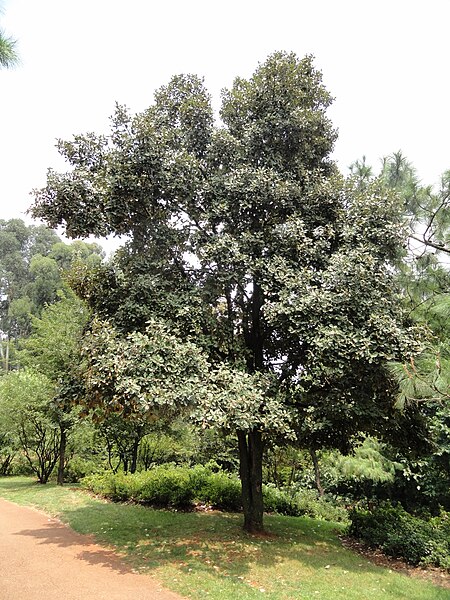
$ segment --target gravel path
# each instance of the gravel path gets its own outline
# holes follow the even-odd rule
[[[77,534],[57,520],[35,510],[19,506],[4,500],[0,499],[0,600],[182,600],[180,596],[163,589],[151,576],[134,573],[113,551],[101,547],[93,543],[90,537]]]

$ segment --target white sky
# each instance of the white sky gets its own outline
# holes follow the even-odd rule
[[[30,190],[44,185],[47,167],[65,170],[54,146],[56,138],[69,139],[73,133],[105,132],[116,100],[136,112],[145,109],[152,101],[154,91],[174,74],[190,72],[203,76],[218,108],[220,89],[231,86],[234,76],[248,76],[274,50],[295,51],[300,58],[309,52],[316,57],[315,64],[323,73],[325,84],[336,100],[328,113],[340,133],[334,155],[343,172],[353,160],[365,154],[369,162],[378,167],[380,157],[400,149],[416,166],[423,183],[436,183],[444,170],[450,169],[448,146],[450,138],[449,76],[450,48],[450,0],[260,0],[229,0],[219,3],[212,0],[127,0],[3,0],[2,29],[17,39],[22,64],[13,71],[0,70],[0,218],[22,217],[31,203]]]

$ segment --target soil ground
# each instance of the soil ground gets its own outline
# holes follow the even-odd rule
[[[164,589],[150,576],[133,572],[113,551],[95,544],[90,537],[77,534],[57,520],[35,510],[19,506],[4,500],[0,499],[0,600],[178,600],[182,600],[180,596]]]

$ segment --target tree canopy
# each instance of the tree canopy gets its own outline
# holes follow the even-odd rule
[[[58,144],[71,169],[62,174],[49,170],[47,187],[36,191],[32,213],[52,226],[64,225],[69,236],[127,234],[131,239],[110,267],[79,274],[79,290],[103,318],[108,318],[122,335],[144,335],[149,318],[163,320],[182,344],[195,344],[210,373],[214,393],[197,395],[196,417],[204,425],[235,429],[239,445],[245,526],[249,531],[262,529],[262,457],[266,435],[296,437],[298,443],[314,448],[326,446],[347,449],[362,431],[385,434],[388,423],[398,417],[394,407],[396,384],[387,361],[407,359],[420,348],[402,310],[395,284],[393,266],[402,254],[405,237],[400,199],[378,180],[363,187],[343,178],[329,157],[337,136],[325,112],[332,101],[310,56],[299,60],[294,54],[274,53],[247,80],[237,77],[231,89],[222,92],[221,124],[214,123],[210,99],[201,79],[192,75],[177,76],[155,93],[154,103],[145,111],[132,117],[125,107],[116,106],[110,136],[81,135]],[[129,338],[125,355],[142,346],[143,338]],[[129,397],[126,393],[114,395],[126,414]],[[109,358],[96,365],[103,370]]]

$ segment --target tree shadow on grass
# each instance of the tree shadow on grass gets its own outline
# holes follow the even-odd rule
[[[193,579],[215,581],[218,588],[230,586],[233,581],[253,587],[259,578],[286,578],[287,596],[277,595],[277,599],[298,597],[298,581],[303,586],[307,580],[325,577],[335,580],[335,589],[342,589],[350,584],[345,580],[353,576],[360,586],[362,581],[385,581],[390,577],[387,572],[364,558],[344,549],[332,524],[311,519],[274,516],[266,517],[267,535],[252,536],[242,531],[242,515],[216,512],[208,513],[179,513],[134,505],[97,502],[85,506],[62,508],[61,518],[77,532],[91,536],[81,538],[79,558],[93,564],[101,564],[122,573],[129,573],[132,567],[147,572],[169,568],[168,573],[184,573]],[[37,531],[21,531],[21,535],[33,535],[45,543],[65,546],[80,543],[80,539],[75,532],[75,539],[68,538],[64,526],[56,522]],[[396,594],[387,596],[396,600],[409,597],[400,593],[401,580],[388,583]],[[419,598],[445,598],[436,593],[432,595],[424,595]],[[92,547],[93,539],[104,548]],[[107,547],[117,549],[119,555]]]
[[[159,510],[133,505],[106,503],[87,508],[79,507],[64,511],[62,517],[76,532],[93,534],[97,543],[117,548],[123,558],[141,570],[149,571],[165,565],[171,565],[184,571],[207,574],[219,577],[245,578],[255,563],[262,569],[274,569],[278,563],[297,562],[306,570],[323,569],[331,564],[348,570],[347,552],[343,550],[332,524],[300,518],[296,519],[274,516],[266,517],[267,535],[250,535],[242,530],[242,516],[238,514],[216,512],[208,513],[184,513]],[[371,566],[367,563],[365,568],[377,570],[377,566]]]
[[[186,513],[152,509],[145,507],[106,503],[93,506],[64,509],[61,518],[72,527],[73,531],[57,521],[51,521],[43,528],[35,530],[22,530],[16,534],[36,537],[42,544],[54,544],[60,547],[85,546],[79,557],[90,562],[110,564],[118,556],[112,551],[93,547],[94,543],[116,548],[122,558],[128,559],[141,569],[148,570],[170,563],[182,568],[208,571],[214,574],[231,573],[237,576],[245,575],[251,563],[257,561],[262,567],[270,567],[283,560],[284,550],[292,554],[293,534],[297,545],[299,542],[305,556],[316,554],[317,549],[325,564],[328,548],[336,543],[329,534],[321,536],[320,532],[316,531],[312,540],[301,531],[294,532],[288,528],[269,526],[267,535],[249,535],[241,529],[241,515],[228,513]]]

